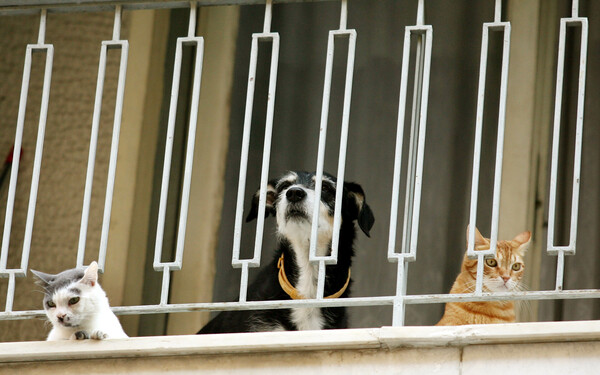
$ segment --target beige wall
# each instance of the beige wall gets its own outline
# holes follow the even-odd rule
[[[113,13],[86,13],[75,16],[49,14],[47,22],[47,42],[54,44],[55,51],[47,126],[29,268],[55,273],[75,266],[89,143],[100,46],[100,41],[112,37]],[[2,161],[13,143],[26,44],[37,42],[38,17],[28,16],[2,17],[0,24],[0,150]],[[37,52],[34,56],[23,144],[23,159],[20,167],[9,260],[9,267],[16,267],[20,260],[37,130],[45,54]],[[99,243],[112,125],[119,59],[119,50],[112,50],[109,54],[102,115],[98,141],[97,160],[88,233],[86,263],[96,259]],[[48,329],[41,320],[11,321],[0,321],[0,341],[33,340],[44,338]],[[14,310],[41,309],[41,295],[34,286],[32,276],[18,280]],[[6,180],[0,191],[0,220],[4,221],[8,185]],[[0,279],[0,304],[4,307],[7,285],[6,279]],[[128,20],[125,16],[122,36],[127,38]],[[105,278],[111,277],[109,269]]]

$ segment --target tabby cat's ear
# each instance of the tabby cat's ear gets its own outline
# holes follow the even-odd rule
[[[98,265],[96,261],[93,261],[88,267],[85,271],[83,278],[80,281],[81,283],[86,284],[93,287],[97,282],[98,278]]]
[[[517,252],[523,256],[527,249],[530,243],[531,237],[531,232],[529,231],[524,231],[513,238],[513,241],[519,243],[519,248],[518,246]]]
[[[489,249],[490,244],[488,240],[484,237],[482,235],[477,228],[476,226],[475,228],[475,244],[474,249],[476,250],[480,250]],[[468,244],[469,238],[469,231],[470,227],[468,225],[467,228],[466,236],[467,240],[467,244]]]

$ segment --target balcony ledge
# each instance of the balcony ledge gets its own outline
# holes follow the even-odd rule
[[[505,361],[512,356],[524,354],[523,348],[539,351],[537,355],[526,357],[534,361],[543,359],[543,353],[553,352],[542,345],[559,345],[552,359],[569,354],[569,348],[560,346],[580,343],[593,344],[585,349],[571,348],[582,357],[589,348],[590,355],[587,361],[578,361],[577,365],[600,367],[600,360],[596,354],[600,348],[600,321],[575,321],[571,322],[551,322],[445,327],[385,327],[374,329],[360,329],[240,334],[168,336],[146,337],[100,341],[22,342],[0,343],[0,373],[21,368],[24,375],[33,364],[39,372],[41,366],[62,363],[85,362],[102,359],[127,360],[128,366],[133,366],[132,358],[148,360],[187,358],[227,358],[227,361],[217,360],[212,361],[217,366],[228,361],[239,360],[237,369],[242,370],[245,363],[263,357],[286,354],[292,355],[306,365],[306,352],[329,353],[319,362],[323,365],[338,354],[352,352],[371,353],[360,357],[368,361],[370,355],[391,356],[402,365],[403,355],[410,353],[412,359],[417,352],[417,365],[430,365],[444,363],[444,373],[453,373],[454,368],[467,373],[465,363],[477,350],[466,351],[467,349],[488,348],[478,355],[491,359]],[[506,359],[488,349],[493,348],[521,348],[515,355],[503,350]],[[380,357],[374,364],[382,364]],[[286,362],[294,367],[294,360]],[[506,366],[501,371],[506,374]],[[427,352],[434,353],[430,358]],[[532,344],[523,346],[514,344]],[[254,371],[259,369],[251,366]]]

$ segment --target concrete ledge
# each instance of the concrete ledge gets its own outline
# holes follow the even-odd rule
[[[453,347],[487,344],[548,343],[600,341],[600,321],[577,321],[570,322],[517,323],[513,324],[460,326],[454,327],[386,327],[375,329],[352,329],[342,330],[206,335],[164,336],[135,338],[101,341],[26,342],[0,343],[0,363],[88,359],[181,356],[247,353],[270,353],[315,351],[381,349]]]

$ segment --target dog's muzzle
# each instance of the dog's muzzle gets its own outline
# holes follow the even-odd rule
[[[304,189],[297,187],[292,187],[286,191],[285,196],[288,203],[287,205],[286,216],[287,219],[304,219],[308,218],[307,210],[305,199],[307,195],[306,191]]]

